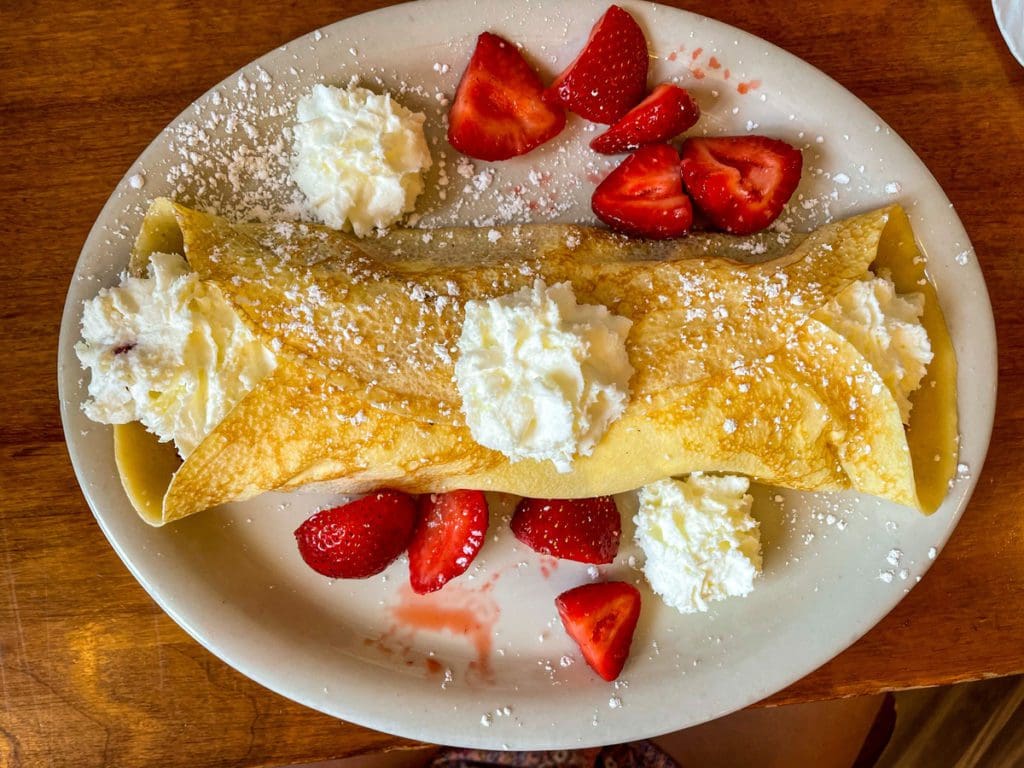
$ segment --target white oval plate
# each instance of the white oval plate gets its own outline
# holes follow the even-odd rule
[[[457,222],[481,225],[550,218],[590,222],[589,197],[594,183],[611,165],[585,146],[595,133],[575,117],[563,135],[524,159],[493,165],[461,161],[445,145],[441,120],[478,33],[489,29],[519,43],[549,78],[571,59],[608,3],[604,0],[486,3],[470,0],[435,0],[402,5],[346,20],[280,47],[206,93],[152,142],[110,198],[86,242],[69,289],[61,332],[59,378],[66,439],[81,487],[105,535],[137,579],[170,616],[219,658],[274,691],[325,713],[403,736],[452,745],[525,749],[605,744],[659,734],[714,718],[780,690],[846,648],[884,616],[920,578],[959,520],[983,461],[993,420],[996,373],[995,338],[987,291],[966,234],[943,191],[911,149],[859,100],[813,67],[749,34],[694,14],[642,2],[624,2],[647,32],[652,54],[651,84],[674,77],[697,94],[706,114],[697,129],[713,133],[765,133],[804,146],[807,172],[786,217],[803,227],[899,199],[908,208],[940,294],[959,360],[962,469],[943,507],[931,518],[869,498],[803,495],[759,488],[754,506],[765,540],[765,573],[751,597],[718,603],[705,615],[682,616],[646,592],[642,618],[622,680],[611,686],[591,673],[558,623],[552,599],[561,591],[593,577],[586,566],[542,559],[518,544],[507,531],[508,499],[496,499],[490,538],[470,573],[430,599],[409,597],[404,557],[374,580],[332,582],[313,573],[299,559],[291,532],[312,510],[337,499],[301,494],[263,496],[153,530],[136,516],[122,492],[113,462],[111,430],[87,421],[80,409],[86,385],[74,354],[82,301],[118,279],[147,201],[163,193],[234,216],[289,215],[295,194],[286,184],[287,132],[295,97],[316,82],[343,84],[355,76],[368,86],[390,88],[404,104],[427,112],[435,159],[420,226]],[[628,564],[634,548],[626,546],[606,574],[637,580],[641,575]],[[632,498],[621,498],[625,521],[631,516]]]

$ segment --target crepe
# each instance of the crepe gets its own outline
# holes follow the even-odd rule
[[[252,330],[278,353],[278,368],[241,401],[176,471],[148,459],[118,461],[130,497],[144,519],[157,525],[269,490],[316,484],[352,494],[386,486],[418,493],[470,487],[541,498],[585,497],[627,491],[656,480],[697,470],[742,473],[767,484],[803,490],[855,489],[931,513],[942,500],[956,463],[955,361],[942,313],[901,208],[876,209],[780,244],[776,238],[700,235],[664,242],[633,241],[600,229],[568,225],[538,225],[485,229],[407,230],[365,240],[318,226],[292,223],[239,225],[159,199],[148,213],[133,255],[132,270],[139,273],[152,251],[182,250],[197,275],[218,285]],[[452,372],[464,301],[506,295],[537,280],[570,282],[579,303],[600,304],[634,321],[626,345],[634,371],[627,410],[606,432],[591,456],[577,457],[570,472],[560,474],[550,462],[509,459],[476,443],[462,420]],[[935,357],[914,402],[910,429],[904,429],[896,402],[877,373],[851,344],[812,315],[874,264],[889,270],[900,292],[925,292],[924,318]],[[136,426],[116,427],[117,454],[139,457],[157,443]],[[774,258],[749,264],[750,253]]]

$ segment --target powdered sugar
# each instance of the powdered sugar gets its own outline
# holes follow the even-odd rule
[[[299,77],[276,84],[265,70],[256,67],[250,76],[240,75],[233,86],[215,91],[192,107],[191,113],[171,127],[169,147],[179,158],[165,170],[165,180],[170,186],[169,194],[177,200],[237,220],[297,219],[302,215],[302,197],[289,178],[291,109],[281,105],[289,103],[297,92]]]

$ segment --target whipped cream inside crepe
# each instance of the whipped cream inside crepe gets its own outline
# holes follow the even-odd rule
[[[104,289],[83,305],[82,340],[74,347],[81,363],[90,372],[89,399],[82,407],[88,417],[104,424],[123,424],[138,421],[163,442],[173,441],[179,454],[185,459],[249,391],[275,368],[275,357],[252,333],[215,285],[199,280],[180,254],[152,253],[145,277],[127,277],[117,286]]]
[[[510,226],[495,244],[485,230],[435,230],[427,244],[419,231],[397,231],[370,241],[307,224],[239,225],[158,199],[146,218],[133,255],[132,271],[139,274],[153,252],[183,252],[196,276],[217,286],[257,337],[277,353],[277,368],[240,401],[171,475],[168,461],[138,459],[149,450],[145,432],[127,425],[115,430],[115,448],[127,490],[143,517],[155,525],[267,490],[324,482],[340,492],[362,492],[384,485],[416,493],[473,487],[535,497],[584,497],[631,490],[660,479],[696,471],[721,471],[744,474],[770,484],[811,491],[852,488],[929,512],[940,504],[956,463],[955,361],[944,320],[905,215],[898,207],[869,212],[794,238],[785,248],[767,235],[745,238],[711,235],[657,243],[629,240],[598,229],[564,225]],[[456,349],[465,301],[495,298],[531,286],[538,277],[549,284],[569,282],[579,303],[598,304],[632,322],[626,345],[633,370],[630,402],[589,456],[577,457],[570,472],[560,474],[550,462],[515,461],[476,443],[461,418],[451,356],[437,351]],[[888,271],[898,291],[923,295],[922,316],[934,357],[920,388],[911,395],[913,418],[905,431],[898,402],[880,374],[856,346],[814,315],[872,267]],[[751,249],[774,257],[757,265],[739,261]]]

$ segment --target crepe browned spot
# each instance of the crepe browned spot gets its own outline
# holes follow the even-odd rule
[[[944,495],[956,456],[955,362],[934,292],[926,293],[925,321],[936,355],[928,383],[915,400],[911,430],[905,431],[895,401],[874,369],[848,342],[812,315],[875,262],[891,271],[900,291],[920,291],[918,253],[906,217],[898,207],[867,212],[781,244],[776,239],[700,235],[664,243],[629,240],[595,228],[561,225],[396,232],[369,240],[306,224],[237,225],[160,199],[146,218],[132,261],[138,271],[154,248],[181,243],[192,270],[218,285],[245,320],[278,354],[278,369],[241,401],[172,476],[152,480],[167,489],[159,515],[143,514],[157,524],[268,490],[318,483],[353,494],[383,485],[418,492],[474,487],[536,497],[583,497],[631,490],[654,480],[698,470],[739,472],[770,484],[805,490],[856,489],[931,512]],[[452,373],[465,300],[497,297],[533,283],[570,281],[579,303],[599,303],[634,321],[626,345],[634,368],[629,405],[589,456],[577,458],[570,473],[558,473],[550,462],[509,459],[474,442],[462,421]],[[919,470],[918,439],[945,458]],[[775,257],[758,263],[739,261],[752,253]]]

